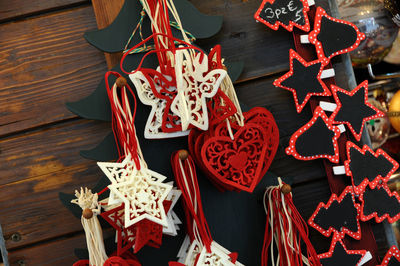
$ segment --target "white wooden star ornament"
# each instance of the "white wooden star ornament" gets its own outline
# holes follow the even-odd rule
[[[195,239],[190,245],[190,240],[189,236],[186,236],[177,256],[179,258],[179,262],[189,266],[211,265],[214,266],[245,266],[238,261],[232,262],[231,252],[220,245],[216,242],[212,240],[211,247],[211,252],[208,252],[205,246]]]
[[[149,169],[142,163],[139,170],[129,154],[121,163],[102,162],[98,162],[99,166],[112,183],[108,187],[110,191],[110,195],[108,204],[124,203],[125,208],[124,223],[125,228],[126,228],[144,219],[147,219],[164,226],[168,226],[167,216],[163,206],[163,202],[167,197],[173,186],[161,182],[167,178]]]

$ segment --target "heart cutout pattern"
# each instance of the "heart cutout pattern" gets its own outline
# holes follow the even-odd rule
[[[208,131],[199,132],[198,130],[192,130],[189,135],[189,148],[191,153],[199,166],[206,175],[220,191],[229,190],[235,190],[239,191],[244,190],[249,192],[253,191],[255,187],[266,173],[276,153],[279,143],[279,130],[271,113],[263,107],[256,107],[244,113],[244,126],[242,127],[235,122],[231,122],[230,125],[236,142],[237,136],[241,136],[248,130],[255,130],[262,137],[262,141],[253,146],[251,153],[256,152],[262,152],[261,168],[257,165],[253,163],[249,169],[249,160],[255,161],[245,150],[234,149],[234,152],[229,153],[223,162],[231,167],[226,168],[222,168],[222,171],[218,172],[219,167],[210,163],[208,156],[208,152],[206,146],[211,145],[212,142],[222,138],[232,145],[232,140],[229,135],[228,130],[227,123],[223,122],[210,128]],[[236,173],[248,171],[252,176],[247,176],[245,182],[236,176],[228,177],[232,175],[232,171]],[[245,146],[253,140],[242,141],[238,146]]]
[[[211,173],[220,181],[242,190],[252,192],[256,185],[261,172],[266,151],[266,134],[264,129],[260,126],[256,124],[247,124],[239,129],[234,135],[234,140],[227,136],[216,136],[212,137],[205,142],[201,151],[201,157],[206,168]],[[241,164],[245,164],[237,168],[232,166],[233,161],[235,166],[239,166],[236,158],[244,153],[246,156],[246,161]]]

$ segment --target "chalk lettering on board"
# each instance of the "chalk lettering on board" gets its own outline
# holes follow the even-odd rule
[[[298,7],[296,6],[292,6],[294,5],[293,0],[291,0],[288,4],[287,6],[289,10],[289,11],[293,12],[293,11],[297,10]]]
[[[302,9],[301,9],[296,12],[296,16],[294,22],[296,22],[296,23],[300,20],[304,19],[302,11]]]
[[[269,24],[274,24],[278,21],[285,25],[289,25],[290,21],[292,21],[300,25],[305,25],[305,20],[303,12],[303,2],[300,0],[276,0],[271,4],[270,2],[266,2],[263,9],[263,12],[260,12],[260,17],[267,21]]]
[[[266,8],[264,12],[266,13],[266,18],[272,19],[272,17],[273,19],[275,14],[272,9],[273,8]]]

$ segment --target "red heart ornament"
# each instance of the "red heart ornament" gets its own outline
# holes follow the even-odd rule
[[[208,139],[204,144],[201,150],[201,158],[206,169],[217,179],[223,183],[241,190],[252,192],[257,184],[261,173],[267,148],[265,144],[267,139],[265,131],[260,125],[249,123],[239,129],[234,135],[234,140],[227,136],[215,136]],[[238,160],[244,160],[241,162]]]
[[[245,124],[253,123],[259,125],[264,128],[266,133],[268,137],[265,144],[267,148],[267,152],[264,163],[262,171],[259,178],[259,182],[266,173],[270,166],[272,162],[278,148],[279,144],[279,130],[277,126],[273,116],[267,109],[260,107],[255,107],[243,114],[245,119],[244,120]],[[225,123],[218,126],[215,130],[215,135],[223,135],[228,136],[228,131]],[[236,123],[231,123],[231,128],[235,131],[241,127]]]
[[[221,137],[223,136],[231,140],[228,131],[227,123],[223,122],[209,128],[207,132],[192,129],[189,135],[189,149],[197,164],[207,176],[220,191],[231,190],[239,191],[243,190],[252,192],[256,184],[258,184],[266,173],[276,153],[279,143],[279,130],[271,113],[267,109],[260,107],[256,107],[244,113],[244,121],[245,127],[256,125],[261,127],[265,135],[264,142],[258,149],[261,150],[265,147],[262,164],[261,171],[257,173],[255,183],[252,188],[246,187],[248,188],[243,187],[238,180],[234,181],[238,185],[232,185],[231,183],[227,183],[225,179],[215,175],[215,171],[211,170],[211,166],[206,164],[206,160],[203,159],[202,153],[207,141],[216,137]],[[245,156],[239,153],[231,155],[229,165],[237,169],[244,167],[240,164],[245,164],[248,155]],[[233,134],[237,134],[241,128],[237,123],[232,123],[230,123]],[[251,172],[256,173],[254,168]]]

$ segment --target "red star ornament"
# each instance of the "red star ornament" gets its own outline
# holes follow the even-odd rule
[[[163,226],[159,224],[153,222],[147,219],[145,219],[135,224],[136,231],[136,235],[134,249],[134,253],[140,252],[140,249],[146,245],[150,245],[157,248],[161,246],[162,242],[162,234]],[[166,200],[163,203],[166,213],[168,212],[171,206],[172,201]]]
[[[124,225],[124,204],[117,207],[101,213],[101,216],[116,230],[117,234],[117,256],[121,256],[123,254],[134,245],[135,241],[135,231],[133,227],[125,228]]]

